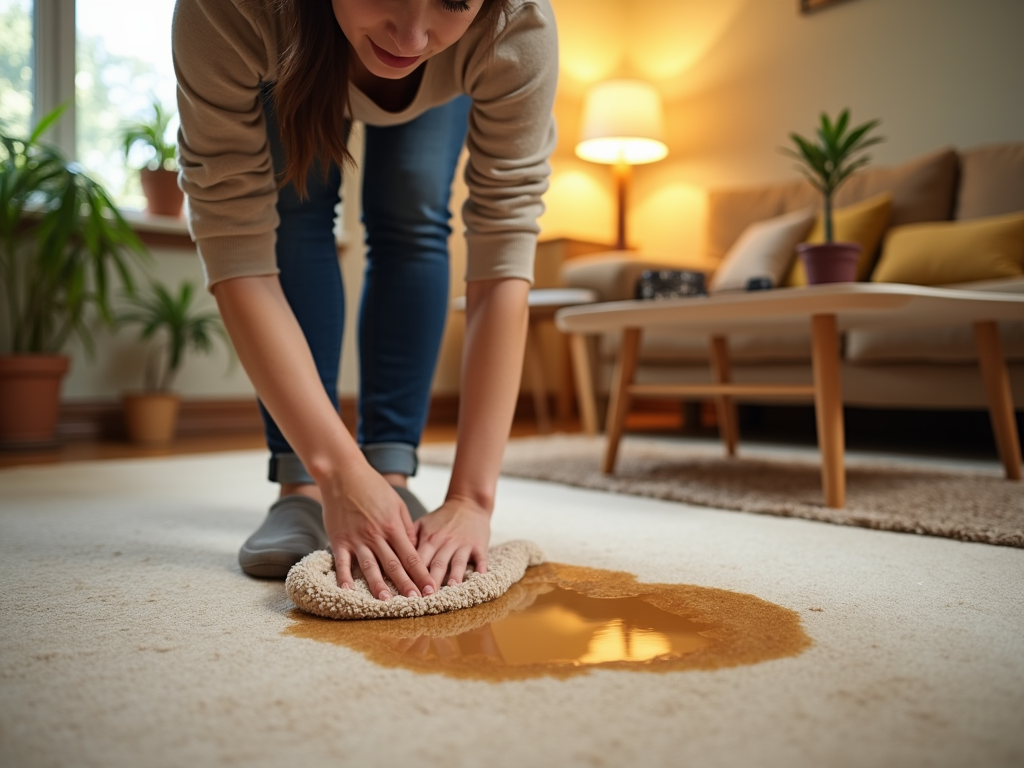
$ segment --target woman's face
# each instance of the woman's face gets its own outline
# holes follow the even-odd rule
[[[417,65],[448,47],[460,39],[478,14],[484,0],[332,0],[334,13],[341,28],[363,66],[372,74],[386,79],[400,79],[414,71]]]

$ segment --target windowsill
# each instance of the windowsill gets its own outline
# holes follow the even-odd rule
[[[168,234],[179,234],[188,235],[188,229],[185,220],[180,217],[161,216],[149,214],[141,210],[123,208],[118,210],[136,233],[149,232],[156,232]]]

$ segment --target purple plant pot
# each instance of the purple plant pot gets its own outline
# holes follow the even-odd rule
[[[808,285],[843,282],[854,282],[857,278],[857,269],[862,249],[859,244],[853,243],[804,244],[797,245],[798,253],[803,263],[807,279]]]

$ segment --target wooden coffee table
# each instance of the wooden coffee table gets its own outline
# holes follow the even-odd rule
[[[602,471],[613,473],[623,427],[632,397],[716,397],[722,438],[729,456],[735,453],[738,437],[735,398],[746,396],[791,398],[812,396],[815,407],[825,503],[832,508],[845,506],[844,432],[840,374],[839,333],[856,328],[905,328],[972,324],[999,454],[1008,479],[1021,480],[1021,453],[1007,371],[999,340],[997,320],[1024,319],[1024,296],[893,284],[847,283],[670,300],[609,302],[559,310],[555,317],[558,328],[572,335],[571,344],[585,429],[596,432],[586,335],[621,331],[622,337],[606,422],[607,442]],[[779,333],[804,331],[811,326],[813,384],[739,384],[730,382],[728,335],[735,333]],[[702,335],[709,339],[713,384],[641,385],[633,382],[643,329],[669,324],[683,333]]]

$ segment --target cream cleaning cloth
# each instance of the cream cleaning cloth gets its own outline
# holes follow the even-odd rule
[[[523,577],[527,567],[544,562],[543,552],[532,542],[515,540],[489,548],[488,573],[468,572],[462,584],[443,587],[430,596],[413,598],[397,596],[383,602],[373,596],[364,578],[356,578],[354,589],[341,589],[337,584],[333,558],[327,550],[313,552],[294,565],[288,573],[285,583],[286,593],[299,609],[318,616],[335,619],[407,618],[444,613],[474,606],[498,598]],[[388,585],[393,594],[398,594],[394,584],[388,580]]]

